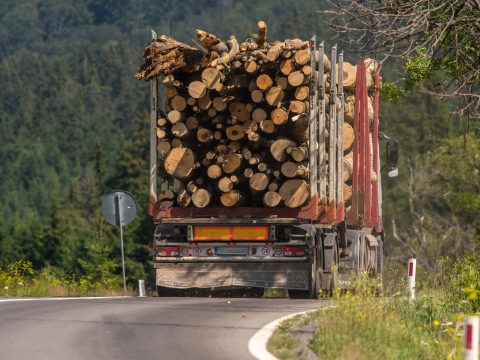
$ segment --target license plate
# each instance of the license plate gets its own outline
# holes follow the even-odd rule
[[[245,247],[215,247],[214,250],[215,255],[239,256],[244,256],[248,255],[249,251],[249,249]]]
[[[194,226],[194,241],[220,240],[223,241],[247,241],[251,240],[256,241],[268,241],[268,226]]]

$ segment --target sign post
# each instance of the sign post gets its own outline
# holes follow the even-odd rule
[[[121,261],[122,265],[122,276],[124,293],[126,293],[126,285],[125,264],[124,249],[123,226],[128,225],[135,218],[136,214],[137,206],[135,198],[129,193],[122,190],[113,191],[106,195],[102,202],[102,213],[108,223],[114,226],[119,226],[120,228]]]
[[[407,278],[408,290],[408,295],[409,301],[413,301],[415,298],[415,287],[416,267],[416,259],[412,258],[411,257],[408,261],[408,274]]]
[[[464,324],[464,347],[463,360],[479,360],[479,318],[475,316],[465,317]]]

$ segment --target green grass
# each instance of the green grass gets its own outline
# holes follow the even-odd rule
[[[77,279],[71,276],[60,276],[54,272],[52,268],[47,267],[37,273],[33,268],[31,262],[20,260],[8,266],[4,269],[0,271],[0,296],[25,297],[62,296],[115,296],[124,294],[119,282],[116,278],[106,274],[97,277],[87,276],[83,276]],[[127,295],[132,295],[134,291],[128,290]]]
[[[268,350],[281,359],[300,359],[301,347],[295,334],[296,330],[307,324],[314,329],[310,341],[302,346],[310,348],[321,359],[462,359],[462,343],[463,319],[467,314],[480,313],[478,294],[480,287],[480,257],[476,255],[457,261],[443,259],[436,270],[424,275],[424,279],[417,284],[417,295],[415,301],[409,302],[405,295],[405,282],[397,276],[391,277],[381,294],[378,279],[373,279],[363,276],[358,280],[354,292],[337,292],[335,307],[320,309],[307,317],[297,318],[282,324],[274,333],[268,344]]]

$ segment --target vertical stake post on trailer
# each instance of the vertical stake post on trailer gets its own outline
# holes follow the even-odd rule
[[[475,316],[470,316],[465,318],[464,323],[464,345],[463,360],[479,360],[479,317]]]
[[[151,208],[157,201],[157,166],[158,162],[157,153],[157,142],[156,129],[158,113],[158,81],[156,77],[150,80],[150,179],[149,200],[150,204],[149,209],[151,213],[153,209]],[[153,42],[157,37],[156,31],[151,30],[151,41]]]
[[[412,258],[411,257],[408,261],[408,270],[407,268],[408,273],[407,277],[408,295],[409,301],[413,301],[415,297],[415,287],[416,267],[416,259]]]
[[[318,108],[317,104],[318,94],[317,96],[318,90],[316,80],[316,76],[311,76],[309,86],[310,105],[309,112],[310,110],[309,141],[309,165],[310,169],[315,169],[317,157],[317,116]],[[309,178],[310,176],[310,200],[317,194],[317,171],[310,171]],[[311,69],[315,69],[315,60],[316,38],[315,34],[310,40],[310,61]]]
[[[336,165],[337,135],[336,116],[337,80],[336,76],[337,52],[337,47],[335,44],[331,51],[331,72],[330,87],[329,122],[328,126],[329,136],[328,163],[329,163],[329,192],[328,190],[329,195],[328,199],[330,204],[337,200],[336,193]]]
[[[318,65],[318,72],[319,76],[318,83],[318,131],[319,153],[317,166],[318,170],[319,194],[321,202],[327,197],[326,188],[326,174],[327,176],[326,167],[326,145],[325,133],[326,121],[325,110],[326,112],[325,103],[325,79],[324,70],[325,66],[324,59],[325,54],[324,51],[324,42],[322,41],[319,45],[318,50],[319,54]]]

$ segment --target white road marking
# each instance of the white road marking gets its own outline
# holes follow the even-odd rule
[[[133,298],[133,296],[111,296],[109,297],[51,297],[29,298],[14,298],[0,299],[0,303],[5,302],[11,302],[32,301],[56,301],[77,300],[84,300],[105,299],[110,299],[129,298]]]
[[[288,315],[275,320],[269,323],[260,329],[250,340],[248,346],[249,351],[256,359],[261,360],[279,360],[267,350],[267,343],[274,331],[280,323],[284,321],[292,318],[298,315],[306,314],[317,310],[319,309],[313,309]]]

